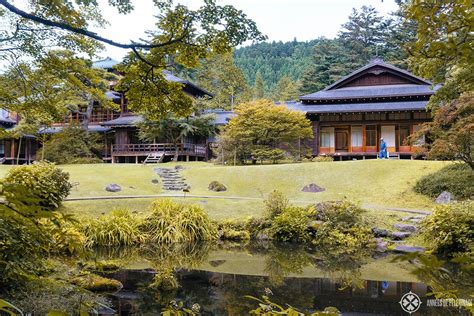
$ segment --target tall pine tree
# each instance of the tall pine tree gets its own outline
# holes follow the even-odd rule
[[[260,72],[261,71],[257,71],[254,87],[254,99],[263,99],[265,95],[265,84],[262,76]]]

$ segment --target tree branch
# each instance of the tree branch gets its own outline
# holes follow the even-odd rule
[[[178,38],[172,39],[166,42],[154,44],[136,43],[128,43],[128,44],[117,42],[99,35],[86,29],[75,27],[71,25],[66,23],[49,20],[26,12],[21,10],[7,1],[8,0],[0,0],[0,4],[11,12],[21,17],[35,22],[41,24],[69,31],[73,33],[85,36],[96,40],[103,43],[120,48],[127,49],[139,48],[144,49],[149,49],[162,47],[166,46],[182,41],[187,34],[187,31],[182,36]]]

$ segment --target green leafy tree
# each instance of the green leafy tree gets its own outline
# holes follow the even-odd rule
[[[200,86],[214,94],[214,96],[209,102],[212,108],[232,109],[234,105],[249,99],[250,90],[241,69],[236,67],[232,53],[227,53],[223,55],[215,55],[204,61],[200,67],[197,70],[196,78]]]
[[[43,146],[37,154],[44,159],[48,161],[58,163],[58,164],[102,162],[102,155],[104,148],[104,143],[103,136],[97,133],[89,133],[81,127],[72,125],[64,128],[58,133],[51,136],[51,138],[43,142]]]
[[[254,22],[246,17],[242,12],[229,5],[219,6],[213,0],[207,1],[199,8],[194,10],[171,0],[158,0],[154,2],[158,11],[156,27],[148,33],[150,38],[143,40],[135,40],[125,43],[112,40],[90,30],[93,25],[103,26],[107,23],[100,14],[104,5],[115,7],[120,14],[129,14],[133,9],[132,0],[110,1],[106,4],[100,4],[96,1],[55,1],[27,0],[27,9],[23,10],[8,0],[0,0],[0,12],[7,25],[0,42],[0,59],[11,62],[7,70],[13,71],[24,64],[32,61],[37,64],[48,55],[52,47],[67,50],[70,55],[61,58],[65,65],[79,54],[92,58],[103,43],[131,51],[120,68],[125,74],[117,88],[126,93],[130,109],[147,114],[156,118],[174,112],[179,116],[188,115],[192,112],[192,101],[183,93],[181,84],[166,81],[162,70],[175,66],[193,68],[197,67],[202,59],[212,54],[221,54],[230,52],[232,48],[247,40],[261,40],[265,38],[258,30]],[[18,78],[17,86],[22,87],[26,78],[30,87],[39,82],[30,76]],[[21,99],[35,94],[19,89],[21,93],[14,96]],[[44,80],[46,86],[55,91],[63,87]],[[50,64],[51,71],[70,68],[56,64]],[[55,92],[48,90],[45,99],[53,100]],[[48,103],[61,105],[65,102],[52,102]],[[31,65],[30,70],[38,67]]]
[[[435,83],[444,83],[428,103],[428,107],[432,111],[434,118],[432,123],[425,124],[423,131],[433,140],[433,144],[427,143],[428,155],[434,158],[442,158],[459,159],[466,162],[473,168],[473,141],[474,130],[473,126],[474,118],[472,97],[474,89],[474,51],[472,47],[473,38],[472,27],[474,23],[473,7],[471,1],[455,0],[447,0],[437,1],[432,0],[420,2],[408,2],[403,5],[404,13],[408,19],[417,24],[416,40],[407,46],[410,54],[409,63],[415,73],[431,80]]]
[[[66,114],[82,106],[87,107],[91,113],[94,100],[106,107],[112,107],[111,102],[106,99],[104,93],[107,89],[106,74],[103,70],[91,69],[91,62],[76,56],[69,50],[55,50],[48,52],[39,59],[28,62],[21,62],[15,61],[10,64],[5,72],[0,77],[0,106],[12,112],[16,112],[21,116],[23,124],[38,125],[48,125],[63,119]]]
[[[223,149],[228,152],[230,151],[234,157],[234,161],[238,159],[242,162],[250,157],[253,150],[265,148],[270,149],[279,148],[283,146],[290,148],[295,144],[299,145],[301,140],[313,137],[311,125],[310,121],[305,117],[304,113],[290,110],[284,106],[279,106],[268,100],[259,100],[240,104],[235,110],[236,116],[230,120],[228,124],[223,130],[220,137],[220,146],[222,146],[218,151]],[[301,149],[297,145],[297,150]]]

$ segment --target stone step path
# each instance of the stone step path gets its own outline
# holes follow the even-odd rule
[[[184,178],[179,173],[180,168],[155,168],[154,171],[160,176],[163,187],[164,190],[173,191],[182,191],[186,189],[189,190],[190,186],[186,183]]]
[[[382,253],[383,253],[387,250],[389,243],[394,245],[393,252],[400,253],[423,252],[426,250],[423,247],[411,246],[403,244],[403,240],[409,237],[418,231],[418,225],[427,215],[418,215],[403,217],[400,222],[393,224],[394,231],[390,231],[386,229],[381,229],[376,227],[372,228],[372,232],[376,238],[376,251]],[[387,238],[384,240],[381,238]]]

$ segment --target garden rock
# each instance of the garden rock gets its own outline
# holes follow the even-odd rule
[[[117,192],[121,191],[121,187],[117,184],[110,184],[105,187],[105,189],[106,191],[111,192]]]
[[[411,246],[400,244],[394,247],[393,251],[399,253],[408,253],[421,252],[425,252],[425,248],[416,246]]]
[[[177,165],[173,168],[178,171],[180,170],[183,170],[184,168],[184,167],[180,165]]]
[[[388,243],[380,238],[376,238],[376,246],[375,251],[378,252],[382,253],[387,251],[388,245]]]
[[[388,237],[389,234],[388,230],[384,229],[376,228],[378,227],[373,227],[372,230],[373,235],[376,237]]]
[[[394,240],[402,240],[410,236],[411,236],[412,233],[410,232],[402,232],[398,231],[396,232],[392,232],[391,237]]]
[[[213,181],[209,184],[208,189],[212,191],[219,192],[226,191],[227,189],[227,187],[223,184],[217,181]]]
[[[393,225],[394,228],[402,232],[415,232],[417,231],[417,227],[413,225],[400,223],[398,223]]]
[[[417,224],[421,222],[425,219],[426,215],[415,215],[417,216],[412,216],[404,217],[403,216],[402,221],[406,221]]]
[[[157,179],[153,179],[150,181],[154,184],[159,184],[159,180]]]
[[[438,204],[447,204],[451,202],[452,199],[453,201],[453,196],[451,193],[447,191],[444,191],[436,198],[435,203]]]
[[[310,192],[315,193],[325,191],[325,189],[320,187],[314,183],[311,183],[311,184],[304,186],[302,190],[304,192]]]

